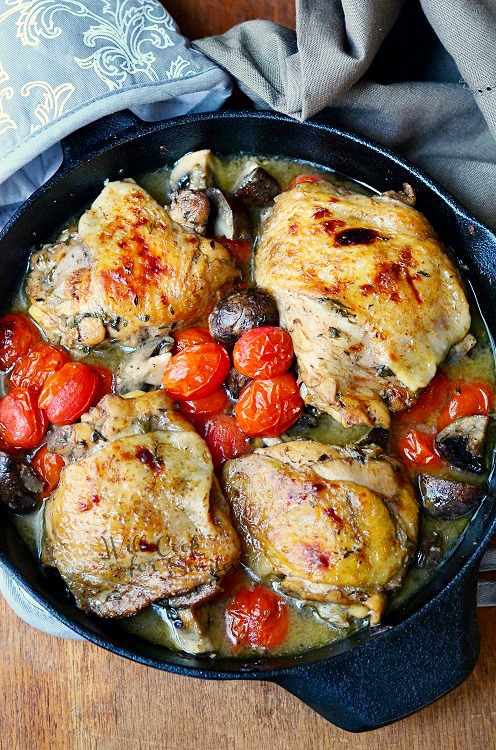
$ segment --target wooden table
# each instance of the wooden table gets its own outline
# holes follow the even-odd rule
[[[299,701],[276,686],[264,683],[241,683],[203,682],[159,672],[127,661],[86,643],[54,639],[27,626],[11,611],[0,597],[0,692],[2,699],[0,730],[0,750],[170,750],[174,748],[191,750],[290,750],[303,748],[311,750],[425,750],[430,747],[439,750],[491,750],[495,748],[496,634],[494,610],[480,611],[482,654],[478,665],[469,680],[452,694],[419,714],[390,727],[364,735],[351,735],[333,727]],[[190,38],[223,31],[239,21],[260,17],[294,25],[294,7],[290,0],[166,0],[166,5]]]

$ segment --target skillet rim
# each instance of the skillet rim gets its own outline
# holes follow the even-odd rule
[[[14,562],[0,548],[0,565],[27,589],[33,598],[54,616],[80,635],[104,648],[134,661],[163,670],[206,679],[276,679],[293,674],[302,667],[332,659],[336,656],[378,638],[392,628],[396,629],[419,618],[442,597],[443,593],[460,583],[477,564],[496,528],[496,510],[494,489],[491,485],[488,495],[476,514],[471,518],[462,538],[463,539],[478,517],[484,515],[493,517],[482,522],[488,527],[476,533],[476,547],[457,564],[455,572],[451,569],[455,552],[441,566],[433,578],[446,578],[446,584],[429,599],[416,607],[396,624],[380,626],[344,639],[333,645],[292,655],[251,660],[193,658],[197,663],[202,662],[202,666],[187,666],[184,661],[191,660],[179,653],[180,664],[139,653],[117,643],[112,634],[101,636],[64,613],[61,608],[53,605],[21,572]],[[75,133],[63,142],[64,159],[58,171],[20,207],[0,232],[0,243],[27,211],[54,186],[94,158],[119,146],[133,142],[150,133],[165,131],[186,124],[201,124],[207,121],[229,122],[247,119],[286,123],[300,127],[325,131],[346,142],[359,145],[404,169],[432,192],[456,215],[474,227],[480,228],[492,241],[496,249],[496,235],[489,227],[469,213],[467,209],[435,180],[422,170],[387,147],[363,136],[319,121],[300,122],[272,111],[234,110],[223,110],[218,112],[187,115],[153,123],[144,123],[135,116],[130,116],[129,125],[116,134],[104,134],[103,140],[89,145],[88,153],[78,153],[76,137],[82,132],[103,124],[100,120]],[[486,509],[492,499],[494,508]],[[92,617],[81,612],[82,618]],[[205,668],[209,660],[213,667]],[[236,667],[226,668],[226,663]],[[112,120],[113,114],[104,120]]]

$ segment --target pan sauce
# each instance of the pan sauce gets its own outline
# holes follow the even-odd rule
[[[311,607],[285,596],[289,613],[289,629],[287,637],[282,645],[271,651],[275,654],[295,653],[321,646],[338,639],[363,626],[361,621],[352,622],[346,630],[332,625],[318,616]],[[478,341],[477,346],[457,363],[443,366],[443,371],[451,381],[460,378],[484,380],[491,383],[495,382],[494,358],[489,334],[477,310],[475,301],[471,298],[472,330]],[[120,621],[119,625],[131,633],[155,643],[174,648],[179,647],[171,617],[161,606],[153,605],[138,614]],[[329,416],[321,414],[317,426],[312,428],[296,426],[289,430],[291,437],[311,439],[326,443],[342,445],[357,442],[366,432],[368,428],[356,427],[347,430]],[[341,176],[305,163],[280,159],[262,158],[256,160],[283,185],[287,185],[294,177],[303,172],[310,172],[368,194],[372,192],[366,187]],[[446,559],[456,545],[468,523],[467,516],[452,522],[423,518],[421,527],[420,547],[435,536],[443,551],[442,561]],[[224,627],[226,598],[202,605],[207,611],[209,635],[216,654],[233,656],[232,644],[227,640]],[[34,554],[39,555],[43,509],[28,516],[14,518],[21,535]],[[401,590],[391,599],[390,606],[395,607],[411,595],[435,573],[435,568],[427,570],[413,563]],[[221,158],[216,176],[219,187],[227,192],[231,191],[248,159],[241,156],[233,158]],[[161,203],[169,202],[168,171],[162,169],[138,177],[136,181]],[[82,361],[116,368],[126,349],[116,344],[100,346]],[[442,472],[443,477],[483,484],[488,477],[474,477],[453,468]],[[15,300],[14,309],[24,311],[27,306],[22,290]],[[234,654],[241,657],[260,654],[255,650],[246,647]],[[241,577],[243,584],[248,585],[254,577],[243,567]],[[260,225],[260,211],[251,209],[252,217],[257,232]],[[252,270],[250,263],[246,271],[251,278]],[[4,393],[4,378],[1,377],[0,386]]]

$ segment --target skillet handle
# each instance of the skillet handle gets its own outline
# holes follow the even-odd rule
[[[459,579],[455,579],[449,586],[422,609],[406,621],[388,629],[357,648],[351,648],[326,660],[303,666],[275,678],[275,682],[299,698],[332,723],[348,731],[357,732],[369,730],[394,722],[426,706],[458,686],[471,673],[479,654],[479,638],[476,615],[477,564]]]
[[[129,110],[122,110],[94,121],[67,136],[61,142],[63,157],[62,169],[66,171],[77,165],[81,161],[106,144],[113,138],[127,131],[135,132],[145,124]]]

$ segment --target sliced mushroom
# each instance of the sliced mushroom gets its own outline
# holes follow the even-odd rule
[[[459,418],[438,433],[435,440],[436,448],[441,455],[456,467],[476,473],[484,473],[484,450],[486,433],[490,417],[479,415]]]
[[[469,333],[462,340],[451,347],[446,358],[446,362],[451,364],[456,362],[463,358],[470,350],[474,348],[477,343],[476,337]]]
[[[171,357],[171,350],[175,341],[169,336],[152,338],[124,358],[116,374],[116,392],[121,395],[131,391],[143,389],[143,386],[151,386],[160,387],[165,366]]]
[[[273,200],[281,191],[279,184],[265,169],[251,162],[242,174],[237,187],[234,191],[234,195],[247,204],[252,206],[261,207],[271,203]]]
[[[173,169],[170,176],[170,187],[171,191],[175,191],[180,188],[189,188],[193,190],[202,190],[212,185],[214,181],[214,163],[215,158],[209,148],[197,151],[188,153],[178,160]]]
[[[250,218],[246,209],[242,202],[236,198],[231,197],[227,198],[222,191],[216,188],[208,188],[205,192],[210,201],[211,214],[209,236],[224,237],[228,239],[243,240],[249,240],[251,237],[251,223]]]
[[[481,502],[485,494],[483,489],[474,485],[445,479],[429,475],[419,475],[419,487],[422,503],[428,515],[434,518],[446,520],[453,520],[473,512]]]
[[[39,503],[39,493],[42,489],[43,483],[39,481],[29,467],[19,458],[0,452],[0,499],[7,508],[14,513],[21,514],[31,513]]]
[[[180,224],[187,229],[198,233],[204,236],[210,212],[210,203],[208,197],[202,192],[184,188],[172,193],[169,214],[172,220]]]
[[[190,609],[178,609],[156,603],[157,610],[167,626],[176,647],[187,653],[194,654],[206,653],[214,650],[212,642],[208,633],[208,611],[206,608]]]
[[[214,339],[225,346],[233,346],[241,335],[252,328],[263,326],[271,326],[278,325],[279,317],[276,302],[271,296],[257,289],[246,289],[248,290],[235,291],[225,296],[216,306],[209,317],[209,324],[210,332]]]
[[[416,201],[416,196],[414,188],[410,184],[405,182],[403,185],[403,191],[395,191],[391,190],[383,193],[382,196],[390,199],[399,201],[409,206],[413,206]]]

